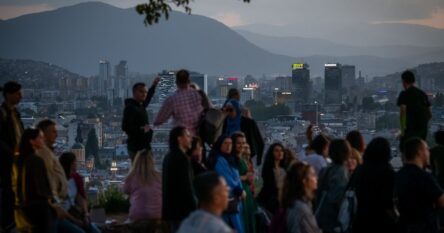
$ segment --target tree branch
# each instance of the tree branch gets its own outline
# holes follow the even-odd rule
[[[138,14],[145,16],[144,20],[144,24],[147,26],[152,25],[158,23],[162,15],[168,20],[170,13],[172,9],[170,5],[173,4],[177,7],[182,7],[187,14],[191,14],[191,10],[192,10],[189,6],[191,0],[148,0],[150,2],[137,5],[135,8]],[[249,0],[242,0],[243,2],[248,3],[251,1]]]

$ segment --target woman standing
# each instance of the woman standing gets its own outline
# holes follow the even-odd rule
[[[123,189],[125,193],[129,195],[130,202],[129,219],[131,222],[143,220],[157,220],[161,219],[162,187],[161,174],[155,170],[152,151],[150,150],[142,150],[137,153],[131,169],[125,181]]]
[[[358,166],[362,164],[362,157],[366,147],[363,136],[362,135],[358,130],[354,130],[352,131],[351,131],[347,134],[346,139],[350,144],[352,151],[351,156],[347,163],[348,163],[349,170],[350,174],[354,174],[353,173],[357,167]]]
[[[238,167],[240,178],[242,182],[243,189],[246,194],[246,198],[242,202],[242,214],[245,231],[247,233],[256,233],[256,227],[255,214],[257,209],[253,194],[250,189],[250,185],[254,182],[254,173],[249,171],[248,162],[244,159],[243,154],[244,156],[246,146],[248,146],[245,135],[239,132],[233,134],[231,138],[233,142],[233,154],[239,159]]]
[[[225,121],[224,134],[230,136],[232,134],[241,130],[241,114],[240,95],[239,91],[235,88],[233,88],[228,91],[227,99],[223,106],[223,110],[227,113],[227,116]]]
[[[356,183],[356,196],[358,201],[356,217],[353,227],[353,232],[359,233],[376,232],[395,232],[396,213],[394,207],[394,191],[395,173],[390,163],[391,155],[391,150],[389,142],[385,139],[380,137],[372,140],[364,153],[364,162],[362,166],[358,168],[351,178],[351,183]]]
[[[284,146],[279,143],[273,143],[269,148],[266,154],[264,163],[262,169],[262,174],[263,186],[257,198],[258,203],[273,215],[279,207],[278,195],[278,191],[281,186],[284,179],[286,173],[284,167],[283,161],[284,157]]]
[[[46,168],[42,159],[35,155],[36,150],[43,148],[44,144],[44,140],[43,133],[38,129],[31,129],[27,128],[23,134],[19,146],[19,154],[16,160],[13,170],[13,188],[16,198],[15,220],[18,232],[25,233],[41,233],[52,232],[55,221],[55,217],[51,205],[52,193],[47,175]]]
[[[206,166],[203,162],[204,156],[203,144],[202,140],[198,137],[193,137],[191,145],[191,147],[187,152],[188,156],[190,156],[194,174],[194,176],[196,176],[208,170]]]
[[[312,210],[312,205],[311,203],[315,196],[315,192],[317,188],[317,176],[314,168],[307,164],[299,162],[294,162],[288,169],[281,195],[281,203],[283,208],[287,209],[287,233],[321,233],[321,231],[317,224],[317,222]]]
[[[224,177],[230,189],[230,195],[229,193],[230,201],[229,206],[227,210],[223,215],[224,220],[234,229],[239,233],[244,233],[244,225],[242,221],[241,216],[239,212],[242,208],[241,200],[245,198],[245,193],[243,190],[242,183],[240,179],[239,173],[237,169],[238,160],[235,156],[231,154],[232,150],[232,139],[229,137],[224,135],[219,137],[219,138],[214,145],[210,153],[210,157],[209,161],[210,163],[209,167],[213,169],[220,175]]]
[[[348,184],[349,178],[348,170],[346,166],[346,162],[350,156],[351,152],[351,148],[348,142],[342,139],[336,139],[331,142],[329,149],[329,155],[332,161],[332,164],[322,170],[319,176],[319,187],[317,199],[318,205],[317,220],[323,232],[327,233],[340,232],[340,225],[337,218],[339,211],[341,202]]]

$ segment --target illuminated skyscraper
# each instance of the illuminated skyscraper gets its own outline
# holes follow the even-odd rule
[[[341,104],[342,102],[342,75],[341,64],[325,64],[324,78],[325,78],[324,82],[325,86],[325,99],[324,103],[327,105],[332,104]]]
[[[292,64],[292,73],[293,93],[296,111],[300,111],[303,104],[306,104],[310,102],[310,96],[312,91],[310,79],[310,74],[309,65],[304,63],[295,63],[297,64]]]

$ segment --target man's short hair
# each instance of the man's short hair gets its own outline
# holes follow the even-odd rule
[[[230,88],[227,94],[227,99],[231,99],[237,97],[239,94],[240,96],[240,94],[239,90],[235,88],[231,88],[231,90]]]
[[[182,87],[186,85],[189,85],[190,81],[190,75],[188,71],[184,69],[180,70],[176,73],[176,85]]]
[[[184,135],[185,133],[186,128],[182,126],[176,126],[170,131],[169,138],[169,148],[172,149],[177,149],[179,146],[178,139],[179,137]]]
[[[20,90],[21,90],[22,87],[21,84],[18,83],[14,81],[8,81],[8,82],[4,84],[3,89],[3,95],[6,100],[6,94],[12,94]]]
[[[415,83],[415,76],[413,72],[409,70],[407,70],[403,72],[401,76],[403,82],[409,84]]]
[[[45,119],[41,121],[36,125],[36,129],[37,128],[44,132],[46,130],[51,126],[56,124],[55,122],[49,119]]]
[[[439,130],[435,132],[434,135],[435,142],[440,145],[444,145],[444,130]]]
[[[421,148],[423,141],[422,139],[415,137],[407,140],[404,144],[404,156],[407,161],[413,161],[416,157],[417,154]]]
[[[132,88],[132,89],[133,94],[139,87],[145,87],[146,85],[146,84],[142,82],[138,82],[134,84]]]
[[[199,203],[209,203],[213,200],[213,196],[214,190],[217,186],[221,184],[221,182],[220,177],[218,173],[213,171],[210,171],[197,175],[193,183],[196,196],[199,201]]]

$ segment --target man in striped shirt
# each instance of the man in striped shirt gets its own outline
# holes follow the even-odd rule
[[[159,126],[167,121],[171,116],[173,119],[173,127],[180,126],[186,127],[192,135],[196,135],[196,132],[201,114],[203,110],[202,102],[202,98],[201,94],[197,91],[189,87],[190,81],[190,73],[186,70],[181,70],[176,73],[176,83],[177,89],[175,93],[171,96],[166,99],[161,108],[155,119],[154,124],[155,126]]]

